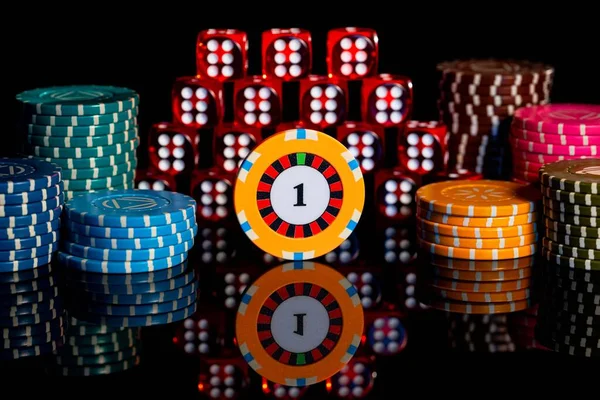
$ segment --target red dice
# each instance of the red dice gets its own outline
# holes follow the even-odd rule
[[[328,391],[332,396],[343,399],[359,399],[368,398],[374,386],[377,374],[375,361],[372,357],[354,357],[337,373],[326,381],[326,387]]]
[[[235,267],[219,267],[216,271],[215,280],[211,286],[214,290],[214,294],[223,309],[237,311],[238,306],[244,292],[249,285],[260,275],[260,271],[252,266],[246,266],[243,268]]]
[[[143,190],[166,191],[176,191],[176,183],[174,178],[170,175],[165,174],[153,171],[154,170],[148,170],[136,169],[135,188]]]
[[[311,36],[310,32],[304,29],[296,28],[285,29],[273,28],[262,33],[262,72],[265,77],[277,78],[286,81],[296,80],[306,76],[311,72],[312,58],[312,49]]]
[[[205,264],[212,265],[221,265],[230,263],[236,256],[236,249],[239,244],[239,238],[238,231],[226,226],[222,226],[219,224],[202,224],[198,231],[194,249],[197,255],[198,262],[203,265]]]
[[[197,73],[198,77],[205,78],[215,79],[219,81],[228,81],[245,77],[248,69],[248,61],[247,54],[248,46],[247,33],[233,29],[209,29],[199,32],[197,39],[196,55]]]
[[[195,169],[199,161],[198,145],[200,138],[197,132],[190,128],[176,124],[166,123],[157,123],[152,126],[148,138],[148,145],[149,159],[152,165],[159,171],[173,176],[183,173],[190,173]]]
[[[203,359],[200,366],[200,372],[198,384],[198,391],[210,399],[219,400],[233,400],[244,397],[246,393],[246,388],[249,383],[249,377],[248,364],[240,357],[234,357],[230,358],[223,358]]]
[[[210,170],[195,171],[191,183],[191,194],[197,203],[197,208],[196,217],[199,223],[203,220],[209,222],[216,222],[231,221],[234,215],[233,208],[233,177],[222,173],[215,169]]]
[[[217,166],[225,171],[229,173],[237,173],[241,162],[256,146],[261,140],[261,133],[260,129],[241,126],[236,124],[221,124],[217,129],[216,136],[214,142],[214,152]]]
[[[244,126],[260,128],[273,127],[277,126],[281,122],[282,108],[281,98],[282,88],[281,81],[277,80],[268,80],[258,76],[252,76],[242,80],[236,81],[234,87],[234,95],[235,121]]]
[[[349,282],[352,283],[359,295],[364,310],[376,308],[382,303],[382,284],[381,280],[382,276],[382,272],[380,268],[369,266],[345,266],[343,267],[338,267],[338,271],[344,275],[345,275]]]
[[[422,175],[444,171],[446,168],[448,157],[447,149],[449,135],[446,127],[443,123],[435,121],[426,122],[412,121],[408,121],[406,125],[406,129],[400,141],[399,150],[399,159],[401,164],[410,171]]]
[[[378,38],[375,30],[367,28],[346,27],[333,29],[328,32],[327,41],[327,67],[329,76],[353,80],[375,75],[378,67]]]
[[[174,120],[178,123],[194,128],[207,128],[216,126],[221,120],[223,115],[223,96],[222,83],[215,80],[200,79],[195,77],[183,77],[177,79],[173,85],[172,94],[172,109]]]
[[[215,356],[221,353],[224,347],[224,343],[226,324],[226,317],[223,311],[206,307],[201,307],[193,315],[182,322],[178,324],[173,340],[173,343],[182,351],[186,354],[190,355]]]
[[[390,226],[383,228],[383,238],[381,239],[383,244],[383,258],[385,263],[389,265],[409,265],[413,263],[417,256],[416,235],[413,221],[413,226],[401,224]]]
[[[407,346],[407,333],[403,323],[401,314],[394,311],[381,311],[379,312],[368,312],[365,316],[366,338],[366,346],[377,356],[392,356],[401,352]]]
[[[384,169],[377,172],[375,179],[375,195],[378,214],[386,221],[392,222],[414,217],[416,209],[415,195],[420,183],[420,177],[397,168],[395,169]]]
[[[332,126],[338,125],[346,119],[347,109],[347,93],[348,91],[346,82],[330,79],[325,76],[315,75],[311,75],[300,83],[300,112],[302,121],[317,128],[323,129]]]
[[[385,127],[398,126],[408,120],[412,112],[413,87],[412,82],[409,78],[401,76],[388,74],[381,74],[376,76],[365,79],[362,88],[362,119],[368,123],[380,125]]]
[[[364,174],[372,172],[379,167],[383,159],[384,153],[384,132],[382,127],[360,123],[350,122],[346,122],[337,128],[337,139],[344,144],[360,164],[361,170]]]

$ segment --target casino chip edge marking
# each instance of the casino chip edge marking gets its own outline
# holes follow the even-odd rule
[[[256,148],[244,161],[238,173],[234,194],[234,204],[237,217],[243,231],[257,247],[268,253],[285,260],[306,260],[316,258],[334,249],[352,233],[360,219],[364,205],[365,195],[364,179],[358,163],[348,150],[340,142],[328,135],[319,131],[303,129],[291,129],[279,133],[271,137]],[[311,155],[316,156],[329,164],[332,168],[329,172],[339,175],[343,192],[341,205],[330,198],[329,205],[336,204],[335,214],[331,214],[328,207],[319,218],[304,225],[294,225],[283,220],[274,212],[270,197],[261,196],[262,208],[256,202],[261,193],[269,193],[275,180],[268,175],[268,170],[277,175],[281,173],[274,165],[290,171],[290,166],[310,166],[318,170],[314,165],[308,165],[313,159]],[[290,225],[296,229],[290,235],[302,234],[303,238],[294,238],[284,233],[289,233]],[[304,235],[307,231],[311,233],[310,238]],[[281,229],[288,229],[283,233],[278,233]],[[318,221],[322,222],[325,227],[318,225]],[[265,176],[270,182],[264,181]]]
[[[359,346],[364,327],[364,314],[358,293],[352,284],[338,272],[331,268],[315,262],[290,262],[272,269],[264,274],[251,285],[242,296],[236,319],[236,336],[240,350],[246,362],[258,373],[271,381],[290,386],[308,386],[324,380],[332,376],[350,361]],[[322,358],[318,361],[304,366],[288,365],[275,361],[262,345],[257,326],[262,309],[274,293],[293,283],[312,284],[325,289],[339,305],[343,325],[339,340],[328,354],[321,354]],[[310,297],[315,299],[316,294]]]

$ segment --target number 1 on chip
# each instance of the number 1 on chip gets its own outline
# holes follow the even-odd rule
[[[364,180],[358,163],[348,149],[335,139],[325,133],[306,129],[292,129],[273,135],[261,144],[243,161],[236,181],[234,199],[236,213],[242,229],[255,245],[274,256],[289,260],[306,260],[318,257],[336,248],[352,233],[360,219],[365,199]]]

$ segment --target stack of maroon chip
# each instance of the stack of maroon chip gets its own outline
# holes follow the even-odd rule
[[[440,63],[437,67],[442,74],[440,85],[440,96],[438,104],[441,119],[447,124],[450,133],[448,170],[461,169],[483,174],[486,178],[503,178],[506,171],[506,141],[510,124],[508,120],[518,107],[548,103],[553,80],[554,70],[551,66],[524,61],[492,60],[476,60],[456,61]]]

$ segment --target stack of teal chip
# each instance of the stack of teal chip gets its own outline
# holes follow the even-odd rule
[[[0,361],[12,360],[48,354],[54,351],[63,344],[66,325],[63,304],[57,279],[52,263],[53,256],[59,248],[60,217],[64,200],[61,168],[54,164],[40,160],[12,158],[0,158]]]
[[[130,89],[108,86],[65,86],[30,90],[18,94],[17,98],[23,106],[23,127],[27,136],[26,152],[33,157],[56,163],[63,168],[64,189],[67,201],[77,194],[112,188],[121,189],[133,188],[137,163],[136,152],[139,142],[137,120],[139,97],[136,92]]]

